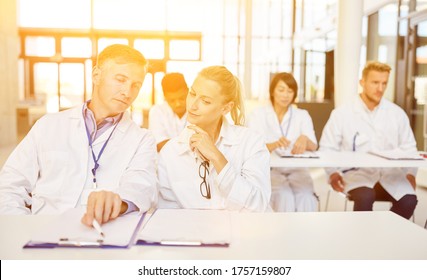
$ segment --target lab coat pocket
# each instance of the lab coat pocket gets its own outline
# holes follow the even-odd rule
[[[356,133],[358,134],[354,136],[354,139],[355,151],[366,151],[366,145],[368,145],[370,140],[368,136],[369,135],[367,135],[363,133]]]

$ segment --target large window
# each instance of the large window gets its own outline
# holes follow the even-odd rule
[[[336,29],[335,22],[337,11],[337,0],[320,1],[310,0],[296,0],[296,7],[295,36],[293,40],[294,54],[294,64],[293,71],[300,88],[298,97],[298,101],[303,102],[321,102],[333,96],[333,92],[326,92],[326,81],[330,78],[325,76],[327,63],[327,53],[331,52],[334,48],[336,43]],[[332,85],[327,88],[333,89]]]
[[[292,46],[293,0],[155,0],[78,0],[74,1],[62,0],[18,0],[19,29],[21,41],[21,51],[19,64],[22,84],[20,88],[24,99],[43,103],[48,111],[57,111],[72,106],[90,98],[92,89],[91,72],[96,55],[109,44],[116,43],[128,44],[138,49],[149,59],[150,69],[138,98],[135,102],[132,109],[137,111],[148,108],[154,103],[162,102],[163,98],[160,83],[165,72],[179,71],[183,73],[189,85],[203,66],[218,64],[225,65],[244,82],[245,75],[249,70],[252,78],[248,83],[244,84],[247,98],[268,99],[268,86],[271,73],[292,70]]]
[[[262,0],[254,0],[252,8],[254,12],[251,25],[252,27],[252,64],[251,62],[252,76],[251,85],[253,98],[264,99],[268,99],[269,93],[269,84],[271,75],[278,72],[292,72],[292,63],[293,7],[293,1],[289,0],[272,0],[268,1]]]

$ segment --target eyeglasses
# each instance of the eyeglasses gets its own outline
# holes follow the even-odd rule
[[[208,182],[206,180],[206,175],[209,175],[209,162],[207,161],[202,161],[199,167],[199,173],[200,179],[201,177],[203,181],[200,184],[200,191],[201,195],[207,199],[211,199],[211,195],[210,186]]]

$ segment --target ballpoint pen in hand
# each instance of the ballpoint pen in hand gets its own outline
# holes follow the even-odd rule
[[[93,219],[92,225],[101,236],[103,238],[105,238],[105,235],[100,225],[97,221],[96,219]]]

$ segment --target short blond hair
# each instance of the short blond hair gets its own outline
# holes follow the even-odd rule
[[[381,72],[385,72],[390,73],[391,69],[392,68],[388,65],[387,64],[376,61],[368,61],[365,66],[362,72],[362,79],[366,79],[367,76],[369,72],[374,71]]]
[[[117,63],[120,64],[135,63],[143,67],[144,67],[146,73],[148,66],[148,62],[141,52],[127,45],[119,44],[114,44],[108,46],[101,51],[97,57],[96,66],[100,69],[107,61],[112,60]]]

